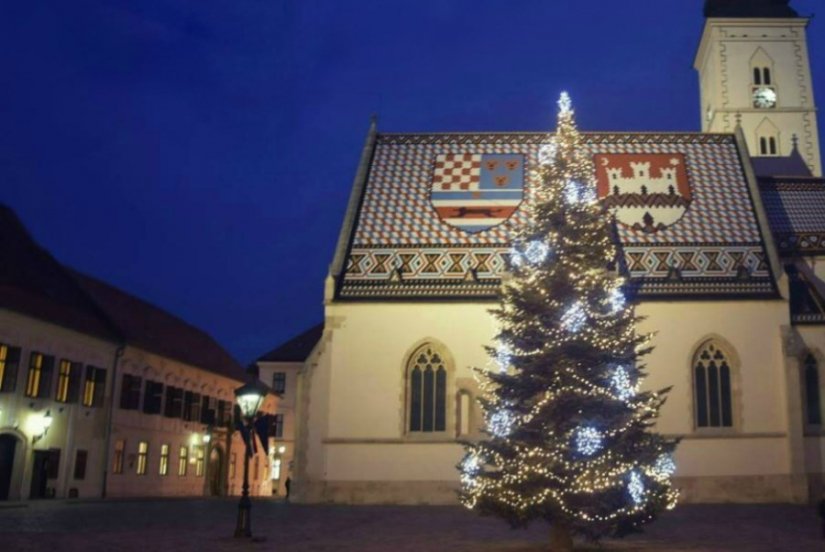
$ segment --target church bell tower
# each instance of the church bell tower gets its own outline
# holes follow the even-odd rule
[[[741,124],[752,157],[774,157],[791,156],[795,147],[815,177],[822,175],[819,140],[806,34],[809,18],[801,16],[790,5],[790,0],[706,0],[704,10],[706,22],[694,65],[699,74],[703,132],[731,132]]]

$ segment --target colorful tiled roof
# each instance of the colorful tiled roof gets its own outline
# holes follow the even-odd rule
[[[540,153],[549,138],[547,133],[475,134],[380,134],[368,143],[370,164],[360,194],[356,215],[348,218],[348,248],[337,279],[337,298],[346,300],[406,298],[493,298],[507,269],[509,245],[514,229],[527,221],[524,208],[509,214],[514,204],[531,202]],[[689,133],[673,134],[623,134],[587,133],[584,140],[595,161],[600,195],[618,210],[618,230],[627,269],[641,296],[774,296],[776,291],[736,136],[732,135]],[[516,193],[511,180],[524,176],[523,196]]]
[[[780,253],[785,256],[799,254],[816,255],[825,253],[825,179],[819,178],[764,178],[759,181],[761,194],[767,215]]]

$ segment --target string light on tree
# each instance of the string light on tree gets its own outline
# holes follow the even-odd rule
[[[592,157],[576,127],[571,98],[564,92],[558,102],[557,131],[543,139],[539,154],[540,165],[524,211],[530,219],[514,231],[511,253],[512,275],[501,286],[499,307],[492,311],[497,322],[496,346],[488,348],[491,359],[489,368],[479,371],[480,402],[486,426],[485,438],[465,445],[469,456],[459,465],[462,504],[483,514],[498,516],[519,527],[535,520],[548,521],[555,536],[576,534],[594,539],[622,536],[653,520],[660,511],[674,507],[679,497],[670,480],[676,468],[671,457],[677,443],[652,431],[666,392],[641,391],[644,377],[642,357],[651,351],[651,336],[637,332],[638,317],[623,292],[624,278],[608,268],[619,261],[609,218],[597,200]]]
[[[601,432],[593,427],[584,427],[578,429],[575,434],[575,446],[578,453],[585,456],[592,456],[598,452],[603,448],[603,444],[604,438]]]

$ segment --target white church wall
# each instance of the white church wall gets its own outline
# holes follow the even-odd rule
[[[495,304],[443,303],[334,303],[327,306],[327,319],[336,321],[323,352],[311,372],[308,394],[306,469],[301,478],[306,501],[380,502],[454,502],[461,448],[456,441],[455,405],[458,388],[467,387],[475,394],[472,366],[487,366],[489,361],[482,345],[492,343],[496,325],[487,310]],[[744,480],[758,483],[742,501],[788,500],[789,448],[787,442],[787,411],[784,398],[783,358],[779,327],[787,322],[786,302],[718,301],[714,302],[648,302],[639,307],[639,314],[647,317],[639,331],[655,331],[654,351],[648,358],[650,374],[645,387],[652,389],[674,386],[657,425],[662,434],[686,436],[676,453],[679,483],[686,485],[688,500],[738,499],[731,495]],[[448,386],[447,431],[426,434],[405,432],[405,370],[407,359],[416,346],[429,339],[443,345],[452,363]],[[734,428],[694,429],[692,369],[693,354],[705,339],[718,338],[733,368]],[[478,406],[474,405],[474,424],[480,424]]]

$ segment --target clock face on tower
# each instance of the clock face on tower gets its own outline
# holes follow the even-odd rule
[[[771,88],[763,86],[755,89],[753,93],[753,104],[755,108],[764,109],[773,108],[776,106],[777,98],[776,92]]]

